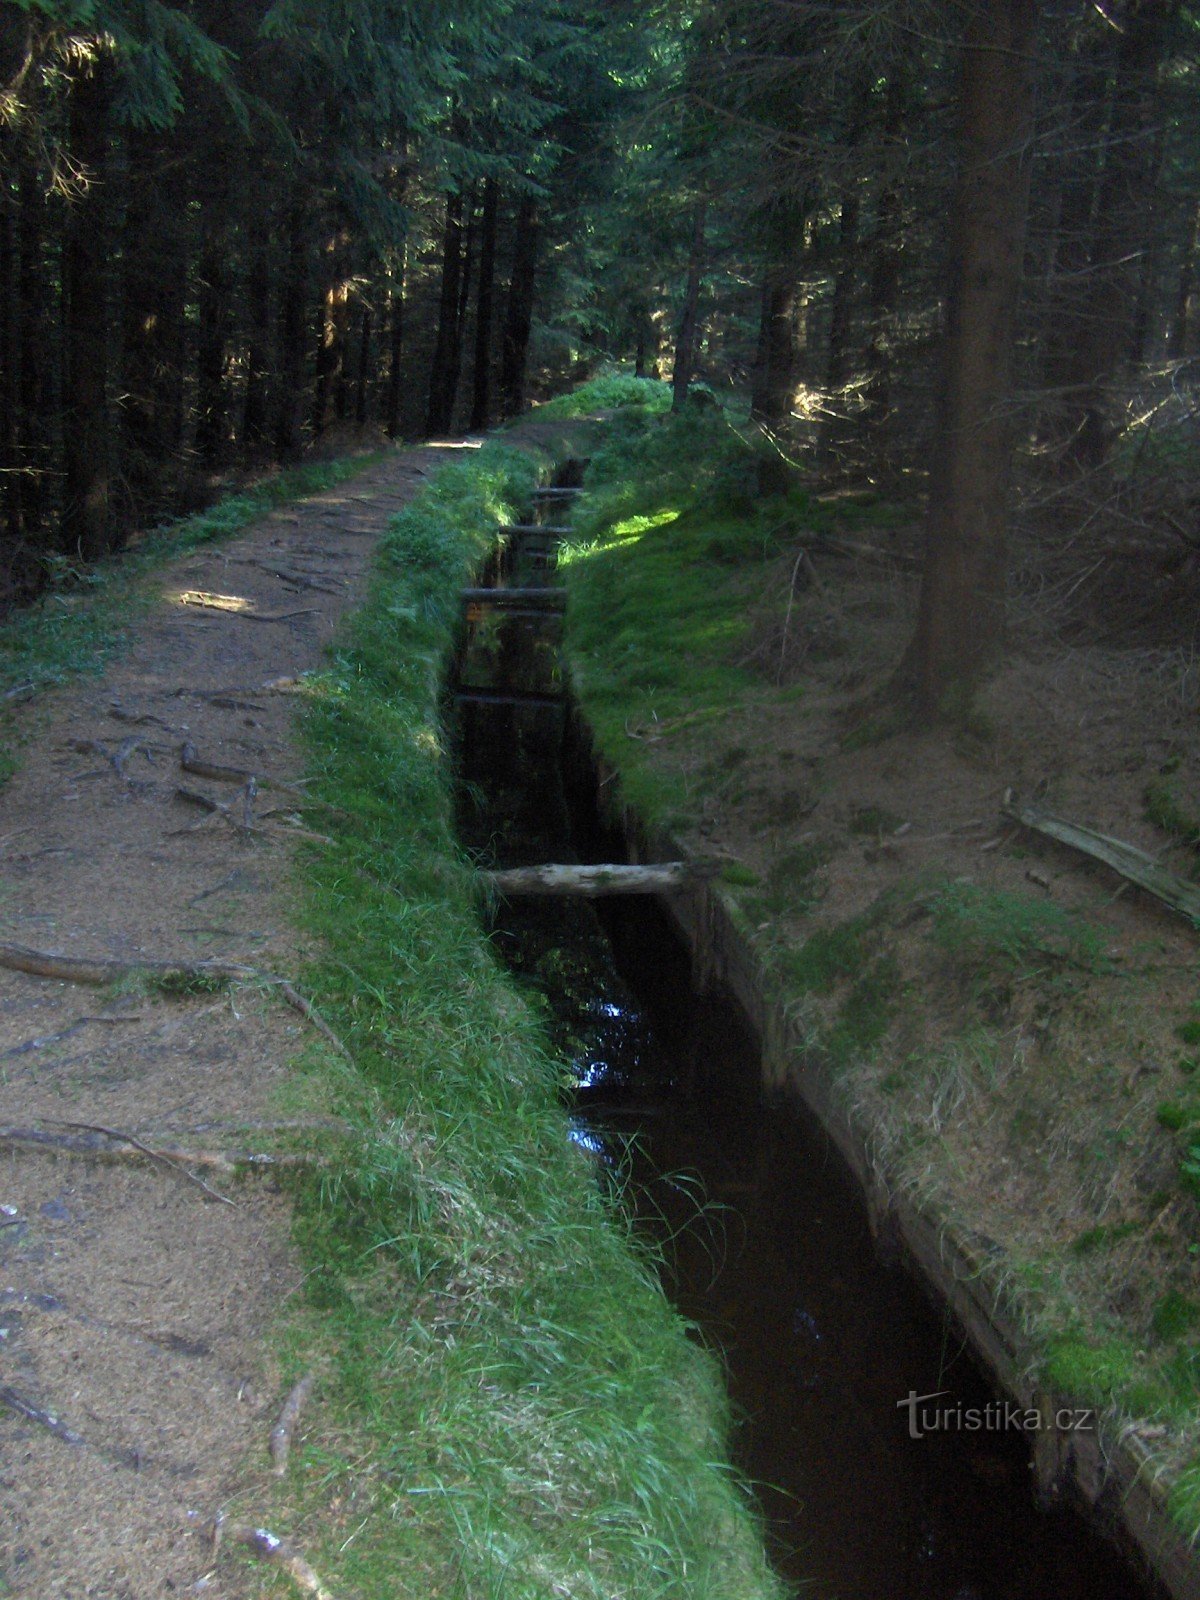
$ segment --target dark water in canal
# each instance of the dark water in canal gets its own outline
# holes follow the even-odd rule
[[[548,998],[552,1033],[574,1067],[573,1137],[628,1177],[625,1193],[663,1252],[665,1287],[701,1337],[722,1356],[740,1421],[733,1444],[738,1463],[758,1487],[777,1568],[815,1600],[1135,1600],[1155,1593],[1136,1570],[1072,1510],[1041,1511],[1033,1500],[1027,1440],[1017,1427],[912,1433],[907,1396],[941,1395],[936,1407],[974,1412],[998,1425],[1003,1410],[950,1323],[907,1276],[877,1259],[859,1194],[827,1140],[803,1117],[760,1096],[757,1047],[734,1003],[720,994],[693,996],[687,955],[663,912],[651,900],[611,900],[591,906],[544,899],[502,908],[491,938],[518,977]],[[596,815],[593,783],[577,750],[563,767],[561,713],[475,703],[459,707],[459,825],[466,845],[498,866],[552,860],[620,860]]]

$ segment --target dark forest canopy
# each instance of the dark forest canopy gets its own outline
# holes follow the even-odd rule
[[[613,360],[647,375],[705,380],[779,449],[762,482],[778,488],[791,458],[830,478],[895,485],[936,463],[931,541],[953,563],[982,538],[996,541],[984,571],[958,572],[960,610],[1003,584],[1010,444],[1021,447],[1024,498],[1075,524],[1104,502],[1195,558],[1199,485],[1181,469],[1131,506],[1129,478],[1165,452],[1195,458],[1200,177],[1196,8],[1179,0],[1008,0],[991,5],[730,0],[411,0],[194,0],[24,0],[0,5],[0,433],[4,593],[29,594],[57,559],[102,556],[138,528],[194,505],[225,477],[367,429],[398,437],[484,427]],[[974,675],[980,662],[944,660],[938,670]],[[969,463],[954,450],[993,430]]]

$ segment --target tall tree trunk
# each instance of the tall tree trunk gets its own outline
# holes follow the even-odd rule
[[[50,464],[49,387],[46,379],[48,320],[46,301],[47,268],[43,257],[46,201],[42,177],[30,156],[22,160],[19,175],[19,283],[20,319],[18,440],[22,470],[20,482],[23,530],[27,538],[35,535],[45,515]]]
[[[1096,223],[1084,285],[1079,334],[1068,349],[1064,375],[1072,397],[1063,463],[1086,472],[1104,461],[1115,434],[1107,413],[1106,388],[1128,352],[1137,306],[1138,271],[1136,253],[1129,250],[1130,237],[1139,238],[1152,180],[1147,166],[1154,146],[1149,136],[1161,109],[1158,104],[1159,73],[1171,11],[1159,0],[1128,0],[1117,20],[1121,24],[1104,165],[1095,207]]]
[[[460,190],[447,196],[444,221],[439,315],[435,349],[431,369],[426,431],[429,436],[444,434],[451,428],[458,378],[458,362],[461,350],[458,326],[459,302],[463,261],[463,214],[464,198]]]
[[[798,325],[801,300],[795,261],[770,267],[765,278],[758,349],[759,355],[750,417],[776,433],[785,427],[791,415],[796,388],[799,358]]]
[[[500,391],[501,414],[506,419],[519,415],[524,410],[528,349],[531,335],[539,243],[539,230],[536,202],[532,196],[522,194],[516,217],[513,258],[502,339]]]
[[[248,275],[247,377],[242,420],[242,441],[247,453],[256,458],[263,456],[270,445],[271,379],[275,364],[272,335],[272,256],[269,233],[264,232],[253,246]]]
[[[183,375],[185,339],[188,213],[167,203],[159,171],[172,149],[159,134],[136,132],[129,136],[125,216],[123,222],[120,427],[122,474],[132,501],[130,510],[134,524],[147,522],[173,508],[169,471],[180,451],[183,420]]]
[[[1002,647],[1005,602],[1007,493],[1012,445],[1004,407],[1009,392],[1015,309],[1023,265],[1032,102],[1030,63],[1038,0],[988,0],[973,7],[967,25],[960,94],[960,168],[953,204],[953,231],[933,482],[926,534],[926,559],[915,635],[896,683],[923,715],[963,716],[981,678]]]
[[[369,418],[370,385],[373,321],[370,306],[363,306],[361,313],[355,411],[356,426],[360,429],[365,428]]]
[[[1190,334],[1194,313],[1193,298],[1196,291],[1196,261],[1200,246],[1200,204],[1194,208],[1192,218],[1181,261],[1168,343],[1168,356],[1176,360],[1186,357],[1191,345]]]
[[[229,303],[232,286],[228,265],[229,241],[219,200],[211,200],[205,224],[205,236],[198,264],[197,301],[198,326],[196,368],[196,448],[201,462],[210,467],[220,464],[227,454],[228,438],[226,364]]]
[[[879,429],[887,420],[891,410],[891,372],[895,321],[900,283],[902,242],[900,197],[898,191],[890,185],[879,195],[871,252],[871,266],[868,288],[868,343],[865,360],[866,375],[862,423],[865,430]]]
[[[846,191],[841,202],[838,245],[838,268],[834,280],[826,373],[826,386],[832,393],[842,389],[849,378],[849,349],[852,320],[860,206],[857,190],[851,188]]]
[[[64,487],[63,538],[66,549],[77,549],[85,560],[96,560],[111,550],[113,537],[110,502],[112,445],[108,400],[109,293],[108,274],[108,207],[105,187],[108,161],[109,89],[106,69],[100,65],[75,79],[70,93],[69,136],[72,158],[86,177],[88,188],[68,209],[63,255],[64,343]]]
[[[678,412],[686,402],[695,367],[699,308],[705,249],[706,202],[698,201],[695,208],[686,287],[676,344],[672,383],[673,396],[672,409]]]
[[[327,242],[325,253],[325,279],[319,315],[317,360],[313,423],[315,436],[319,438],[334,420],[343,420],[346,413],[345,388],[345,344],[349,313],[348,236],[343,228]]]
[[[286,220],[286,260],[280,308],[278,412],[276,430],[276,454],[282,462],[294,462],[302,456],[304,449],[303,423],[307,365],[307,306],[310,276],[310,244],[306,193],[297,180]]]
[[[386,431],[389,438],[396,439],[402,435],[402,378],[405,338],[405,308],[407,249],[406,243],[402,248],[389,299],[389,362],[386,413]]]
[[[488,427],[490,419],[492,338],[494,315],[495,266],[498,212],[498,186],[495,178],[488,178],[484,188],[478,289],[477,293],[472,407],[469,425],[471,432],[482,432]]]
[[[19,259],[14,195],[6,182],[0,190],[0,459],[4,522],[8,543],[14,548],[22,537],[21,464],[18,444],[20,319],[19,284]],[[0,593],[12,592],[11,555],[0,588]]]

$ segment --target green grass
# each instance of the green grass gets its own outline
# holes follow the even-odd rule
[[[945,884],[931,896],[932,937],[947,959],[964,972],[977,992],[1021,981],[1058,979],[1065,969],[1099,970],[1105,959],[1103,940],[1098,930],[1054,904],[1022,894],[986,890],[966,881]]]
[[[571,1144],[558,1094],[565,1067],[548,1053],[542,1028],[481,937],[476,879],[451,836],[449,763],[438,719],[439,677],[458,617],[457,593],[499,525],[524,506],[535,470],[527,454],[492,444],[465,465],[444,469],[427,492],[391,524],[366,604],[347,628],[333,668],[313,691],[305,719],[313,794],[336,841],[307,859],[301,878],[304,926],[325,953],[305,976],[309,990],[349,1046],[354,1065],[320,1064],[356,1134],[335,1167],[297,1191],[297,1231],[308,1268],[306,1304],[291,1314],[284,1333],[284,1369],[324,1374],[308,1447],[297,1452],[280,1514],[335,1592],[371,1596],[666,1597],[752,1600],[777,1594],[748,1497],[725,1464],[728,1411],[718,1364],[691,1342],[591,1160]]]
[[[599,375],[573,390],[537,407],[535,413],[537,420],[549,417],[563,420],[585,417],[603,411],[611,411],[621,408],[638,408],[648,414],[660,414],[670,409],[672,402],[672,387],[666,382],[635,377],[632,373],[618,372]]]

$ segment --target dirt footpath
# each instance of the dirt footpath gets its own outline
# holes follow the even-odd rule
[[[298,1086],[287,1065],[313,1033],[304,1018],[259,985],[179,997],[118,984],[95,988],[3,969],[0,983],[0,1191],[0,1597],[130,1600],[191,1592],[223,1600],[258,1590],[236,1561],[214,1562],[205,1527],[261,1461],[280,1396],[263,1335],[303,1276],[289,1239],[289,1207],[267,1177],[231,1186],[231,1205],[107,1129],[155,1150],[241,1152],[269,1148],[296,1127],[320,1125],[323,1112]],[[75,959],[234,961],[268,972],[292,972],[300,954],[288,914],[289,856],[304,828],[294,811],[302,759],[291,727],[296,699],[278,682],[319,666],[340,616],[357,598],[377,536],[446,456],[437,446],[402,451],[339,488],[270,514],[231,543],[187,556],[154,579],[163,597],[105,678],[52,694],[23,712],[24,765],[0,798],[0,940]],[[11,1130],[94,1148],[92,1154],[66,1154],[11,1139]],[[257,789],[207,770],[216,765],[254,776]]]

